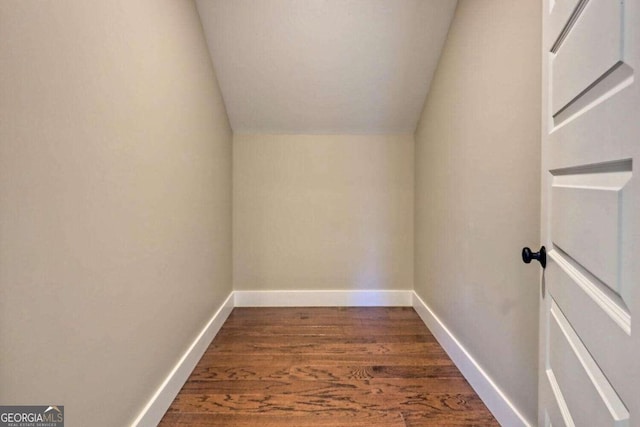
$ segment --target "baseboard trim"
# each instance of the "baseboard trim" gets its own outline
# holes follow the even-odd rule
[[[487,407],[501,425],[519,427],[532,427],[518,410],[452,333],[417,294],[413,291],[413,307],[440,344]]]
[[[137,427],[152,427],[157,426],[195,367],[231,312],[234,306],[234,292],[231,292],[225,301],[207,323],[186,351],[131,425]]]
[[[280,290],[271,291],[235,291],[235,307],[291,307],[336,306],[411,306],[413,291],[409,290],[365,290],[343,291],[339,290],[329,291]]]

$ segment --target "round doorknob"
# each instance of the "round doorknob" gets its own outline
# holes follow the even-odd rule
[[[528,264],[533,260],[539,261],[542,267],[546,269],[546,250],[543,245],[538,252],[532,252],[530,248],[528,247],[523,248],[522,253],[522,261]]]

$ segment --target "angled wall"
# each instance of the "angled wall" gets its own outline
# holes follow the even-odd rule
[[[460,0],[416,133],[416,219],[415,290],[506,395],[527,420],[535,425],[537,393],[537,312],[539,267],[526,265],[519,259],[522,246],[536,247],[539,241],[540,107],[540,3],[534,1],[518,2],[507,0]]]
[[[69,426],[102,426],[129,425],[188,346],[231,291],[231,132],[195,6],[192,1],[156,0],[87,2],[82,0],[40,1],[0,1],[0,274],[0,404],[64,404]]]

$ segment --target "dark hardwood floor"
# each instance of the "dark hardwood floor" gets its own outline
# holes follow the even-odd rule
[[[160,426],[222,426],[226,427],[285,426],[405,427],[410,426],[499,426],[496,421],[439,345],[412,308],[323,307],[319,308],[235,308],[164,417]]]

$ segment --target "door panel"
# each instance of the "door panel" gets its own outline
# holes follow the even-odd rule
[[[577,262],[615,292],[620,295],[619,266],[620,261],[619,246],[621,227],[620,220],[621,204],[623,200],[622,189],[631,177],[631,171],[606,171],[599,173],[586,173],[562,174],[555,172],[552,185],[551,196],[552,203],[551,222],[553,233],[553,244],[572,256]]]
[[[579,9],[567,23],[563,32],[559,34],[551,50],[555,56],[552,63],[552,101],[553,105],[552,114],[555,115],[583,92],[622,62],[622,25],[621,2],[614,0],[592,0],[579,2],[585,6]]]
[[[563,393],[568,408],[576,425],[610,426],[621,427],[628,425],[629,414],[626,408],[601,370],[556,304],[552,300],[549,344],[549,368],[555,375],[559,388]],[[588,407],[590,411],[584,411],[583,407]]]
[[[574,427],[575,425],[567,407],[566,403],[552,369],[547,369],[544,373],[546,382],[542,385],[545,387],[546,395],[550,398],[545,402],[544,427],[558,426],[567,427]]]
[[[570,27],[570,18],[573,16],[579,16],[579,13],[574,13],[578,5],[584,6],[586,3],[579,0],[556,0],[552,2],[550,0],[550,10],[547,24],[550,34],[557,34],[559,39],[565,27]],[[545,51],[551,51],[554,44],[558,42],[558,39],[553,39],[549,45],[545,47]]]
[[[591,280],[564,260],[557,250],[551,256],[545,273],[548,293],[553,295],[553,303],[563,308],[563,312],[567,319],[571,319],[571,325],[574,330],[615,389],[623,389],[628,374],[618,354],[630,352],[630,316],[608,295],[593,285]]]
[[[548,263],[541,280],[540,333],[539,425],[611,426],[640,427],[640,328],[637,324],[640,310],[640,186],[636,170],[640,161],[640,92],[636,76],[640,66],[640,1],[634,0],[543,0],[542,216],[542,244],[548,248]]]

